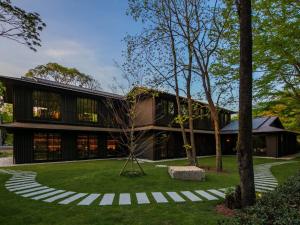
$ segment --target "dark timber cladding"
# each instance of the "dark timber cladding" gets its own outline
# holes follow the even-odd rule
[[[128,152],[121,144],[120,138],[124,137],[124,131],[117,122],[107,103],[115,105],[125,122],[127,122],[126,113],[120,108],[126,99],[122,96],[105,92],[91,90],[73,86],[59,84],[55,82],[32,78],[17,78],[0,76],[0,80],[6,88],[4,102],[13,104],[13,122],[8,124],[2,124],[1,127],[14,134],[14,157],[15,163],[25,163],[49,161],[74,160],[97,158],[102,158],[126,156]],[[185,152],[183,148],[182,138],[179,127],[174,121],[177,114],[177,108],[175,96],[164,92],[159,92],[158,96],[145,95],[137,106],[137,117],[135,123],[135,132],[144,132],[146,136],[141,139],[136,153],[138,157],[154,160],[170,158],[185,157]],[[254,121],[257,130],[253,130],[254,137],[255,154],[278,156],[292,153],[297,149],[296,134],[285,130],[278,119],[274,118],[267,120],[262,118]],[[194,121],[197,155],[211,155],[215,153],[215,147],[213,125],[206,103],[195,101],[195,112],[197,116]],[[235,122],[230,123],[230,119],[233,112],[219,107],[219,117],[222,130],[222,145],[224,154],[235,154],[236,134]],[[186,112],[186,98],[181,98],[182,110]],[[189,134],[188,124],[184,124],[188,135]],[[288,148],[292,145],[296,147]]]

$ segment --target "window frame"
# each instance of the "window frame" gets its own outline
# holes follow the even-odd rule
[[[31,95],[32,109],[31,111],[32,115],[32,119],[36,120],[45,121],[61,121],[62,119],[62,112],[63,106],[62,104],[63,102],[61,94],[58,93],[41,90],[33,90]],[[37,110],[38,112],[38,108],[42,108],[46,109],[45,116],[35,116],[35,114],[40,114],[37,112],[35,113],[35,108],[37,108],[36,112]],[[52,113],[58,113],[58,114],[57,118],[51,116]]]
[[[99,101],[95,100],[97,99],[82,97],[77,97],[76,100],[76,119],[78,122],[85,123],[98,124],[99,122]],[[85,114],[86,115],[90,117],[89,119],[84,119]],[[91,112],[88,112],[88,108],[92,109]],[[94,117],[95,115],[95,119]]]

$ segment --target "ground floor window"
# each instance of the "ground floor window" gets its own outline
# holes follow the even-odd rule
[[[107,154],[110,155],[118,155],[118,140],[113,139],[109,139],[108,141],[107,139]]]
[[[34,158],[35,161],[54,160],[59,160],[62,158],[61,145],[61,138],[60,134],[56,133],[34,133],[33,138]]]
[[[262,135],[253,135],[253,150],[255,155],[265,155],[266,153],[266,137]]]
[[[78,158],[83,159],[90,158],[94,158],[98,157],[99,153],[98,148],[98,137],[95,135],[78,135],[77,138],[77,148]]]

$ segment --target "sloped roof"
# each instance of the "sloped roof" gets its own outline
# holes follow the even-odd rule
[[[279,118],[275,116],[270,116],[268,117],[261,117],[253,118],[252,121],[252,128],[253,128],[252,132],[255,133],[259,133],[278,132],[287,132],[298,133],[286,130],[281,123]],[[237,119],[236,121],[232,121],[232,122],[221,129],[221,133],[224,134],[231,134],[238,133],[239,126],[238,121]]]
[[[21,77],[21,78],[5,76],[1,75],[0,78],[1,81],[10,81],[26,83],[36,85],[44,86],[62,89],[70,91],[88,94],[98,96],[106,97],[116,99],[120,99],[120,100],[124,99],[124,96],[116,94],[103,91],[90,89],[76,86],[74,85],[69,85],[63,84],[53,81],[43,79],[39,78],[35,78]]]

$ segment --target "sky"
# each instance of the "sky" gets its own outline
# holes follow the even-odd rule
[[[27,11],[33,11],[39,13],[41,17],[47,26],[41,33],[42,45],[37,52],[31,51],[28,47],[4,38],[0,38],[0,74],[2,75],[18,77],[22,76],[30,69],[38,65],[45,64],[49,62],[55,62],[68,67],[75,67],[82,72],[91,75],[100,82],[103,89],[107,91],[112,84],[114,77],[121,78],[121,73],[115,65],[115,61],[121,63],[122,61],[122,51],[126,50],[126,46],[122,39],[128,34],[135,34],[141,31],[141,25],[134,21],[131,17],[126,15],[127,5],[127,0],[50,0],[12,0],[13,4],[18,6]]]

